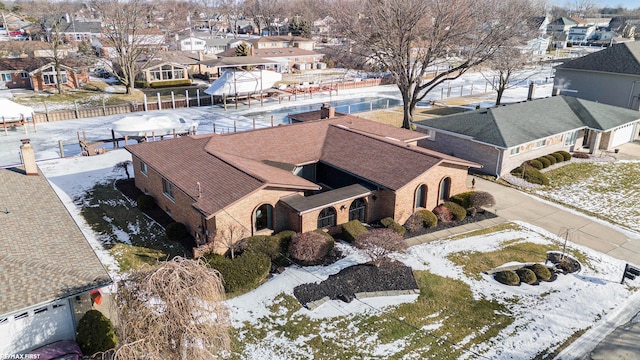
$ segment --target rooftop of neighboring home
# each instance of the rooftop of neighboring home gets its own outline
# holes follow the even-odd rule
[[[195,200],[194,206],[207,216],[211,216],[254,191],[265,187],[306,190],[320,189],[318,185],[294,174],[292,170],[297,167],[320,162],[338,169],[385,189],[396,190],[435,165],[446,163],[467,166],[477,166],[477,164],[408,144],[426,135],[339,113],[332,118],[320,120],[319,116],[314,120],[301,123],[222,135],[211,134],[183,137],[176,140],[144,143],[128,146],[128,150]],[[202,193],[198,196],[196,182],[200,183]]]
[[[111,279],[79,228],[44,176],[40,175],[26,175],[23,168],[0,169],[0,280],[0,314],[8,313],[49,301],[79,294],[109,284]]]
[[[21,58],[0,58],[0,70],[7,71],[23,71],[32,72],[41,68],[46,65],[53,63],[53,58],[37,57],[23,57]],[[73,68],[78,67],[84,67],[88,66],[85,59],[69,57],[61,60],[61,65]]]
[[[556,69],[569,69],[591,71],[615,73],[623,74],[640,75],[640,42],[636,41],[632,41],[613,45],[603,50],[580,57],[557,66]]]
[[[257,57],[291,57],[308,56],[317,55],[321,53],[313,51],[308,50],[295,47],[279,48],[273,48],[257,49],[252,47],[251,52],[252,56]],[[222,57],[234,57],[236,54],[236,48],[230,48],[216,55]]]
[[[640,119],[640,112],[633,110],[586,100],[569,96],[560,95],[547,98],[466,112],[428,120],[416,121],[416,125],[466,136],[476,141],[497,146],[505,149],[535,140],[582,128],[586,128],[603,131],[607,131],[617,127]]]

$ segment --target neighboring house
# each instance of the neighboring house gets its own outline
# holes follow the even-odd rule
[[[547,26],[549,25],[549,21],[548,17],[544,16],[539,16],[537,17],[532,17],[527,20],[527,24],[529,27],[537,32],[537,36],[540,37],[546,35],[547,31]]]
[[[233,227],[243,230],[245,236],[273,233],[288,229],[303,233],[320,228],[334,230],[336,226],[354,219],[369,223],[390,216],[402,223],[418,208],[432,209],[451,195],[469,190],[466,184],[468,168],[477,164],[418,147],[414,143],[426,135],[335,112],[333,108],[323,106],[322,110],[294,117],[306,122],[222,135],[211,134],[182,137],[174,140],[142,143],[125,147],[132,154],[136,186],[156,199],[158,206],[166,211],[174,220],[185,224],[198,243],[220,252],[228,249],[215,234]]]
[[[206,40],[204,39],[192,36],[187,37],[183,37],[179,39],[178,43],[178,47],[180,51],[191,51],[195,52],[200,51],[206,52]]]
[[[77,322],[82,315],[82,308],[76,306],[80,301],[89,302],[87,292],[111,284],[111,279],[79,228],[46,179],[39,173],[31,146],[28,141],[20,148],[25,167],[0,169],[0,202],[3,209],[0,214],[0,280],[3,284],[0,288],[0,354],[8,358],[28,358],[24,357],[10,357],[15,354],[24,353],[44,345],[61,340],[75,340]]]
[[[302,37],[289,35],[287,36],[265,36],[255,39],[248,40],[247,43],[251,44],[254,49],[271,49],[294,48],[298,48],[310,51],[313,51],[315,47],[315,42],[314,40]]]
[[[240,39],[228,38],[213,38],[205,40],[205,54],[218,54],[230,49],[236,47],[244,41]]]
[[[48,58],[0,58],[0,88],[15,89],[13,88],[30,89],[37,91],[52,90],[57,89],[57,73],[55,69],[53,60]],[[63,88],[78,88],[89,82],[89,75],[88,66],[74,62],[73,59],[67,58],[62,61],[61,70],[61,79]]]
[[[3,13],[0,22],[0,29],[7,31],[8,36],[8,32],[23,29],[28,26],[32,24],[32,23],[21,17],[13,13]],[[6,29],[5,27],[6,24]]]
[[[322,63],[324,54],[296,47],[277,48],[273,47],[266,47],[259,49],[252,46],[250,50],[250,56],[272,61],[277,63],[266,68],[279,72],[289,72],[294,69],[303,70],[318,68],[324,68],[326,64]],[[237,56],[235,55],[236,48],[232,48],[216,55],[221,58]]]
[[[564,94],[598,102],[638,110],[640,106],[640,42],[626,42],[610,46],[605,49],[564,63],[555,67],[554,93]]]
[[[102,37],[102,25],[100,21],[81,21],[71,18],[61,26],[59,32],[64,37],[70,42],[86,42],[91,43],[93,39]]]
[[[573,45],[586,45],[588,40],[594,36],[596,27],[590,24],[589,26],[577,26],[570,28],[567,38],[567,42]]]
[[[640,112],[568,96],[554,96],[548,98],[471,111],[439,118],[415,122],[417,130],[430,135],[427,139],[419,141],[418,145],[434,150],[439,151],[483,165],[482,172],[499,176],[505,175],[525,161],[561,150],[571,151],[587,149],[593,154],[598,150],[610,150],[620,145],[634,140],[639,128]]]
[[[572,27],[580,25],[574,19],[563,17],[561,17],[547,24],[547,34],[551,36],[551,41],[552,47],[557,48],[562,48],[566,47],[569,31]]]
[[[526,45],[521,49],[525,53],[530,54],[532,60],[539,60],[545,58],[548,49],[550,44],[550,39],[546,36],[540,36],[528,41]]]
[[[173,85],[179,85],[190,84],[191,82],[189,75],[189,66],[178,63],[170,62],[161,59],[157,60],[155,59],[148,62],[145,61],[145,67],[141,68],[136,77],[136,80],[143,82],[142,86],[147,87],[152,87],[163,86],[160,84],[165,83]]]
[[[161,30],[157,28],[146,28],[142,29],[137,29],[135,32],[131,31],[128,35],[127,41],[131,44],[133,43],[137,45],[146,46],[155,46],[163,48],[166,48],[165,34]]]
[[[14,58],[19,57],[46,57],[50,58],[53,57],[53,51],[50,44],[42,41],[7,41],[5,42],[0,42],[0,57]],[[58,55],[62,58],[66,57],[73,53],[77,52],[77,47],[71,45],[66,44],[58,46]]]

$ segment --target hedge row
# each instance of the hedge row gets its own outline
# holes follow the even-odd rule
[[[515,286],[522,284],[520,283],[532,284],[536,284],[539,280],[544,281],[550,281],[552,276],[551,270],[542,264],[535,264],[533,265],[521,268],[514,271],[511,270],[498,272],[494,275],[494,279],[499,282],[506,285]]]
[[[271,261],[269,257],[261,253],[251,251],[247,251],[233,259],[217,254],[209,254],[206,257],[210,266],[220,272],[226,292],[231,292],[254,287],[266,277],[271,268]]]
[[[565,151],[558,151],[553,153],[542,156],[535,159],[530,159],[524,163],[538,170],[541,170],[557,163],[566,161],[570,160],[572,156],[569,152]]]

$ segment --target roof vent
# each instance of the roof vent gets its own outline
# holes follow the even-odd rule
[[[489,112],[486,110],[482,110],[484,111],[480,111],[479,114],[486,114]]]

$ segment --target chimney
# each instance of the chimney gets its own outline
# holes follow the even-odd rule
[[[38,175],[38,169],[36,164],[34,150],[30,143],[30,139],[21,139],[22,144],[20,148],[26,175]]]
[[[527,98],[527,101],[531,101],[535,95],[536,84],[535,83],[531,83],[529,86]]]
[[[198,59],[201,63],[204,59],[204,55],[203,51],[198,51]]]
[[[552,91],[552,96],[555,96],[560,95],[562,89],[558,87],[554,87]]]
[[[329,119],[335,117],[335,108],[331,107],[331,105],[327,103],[323,103],[321,107],[321,114],[320,119]]]

